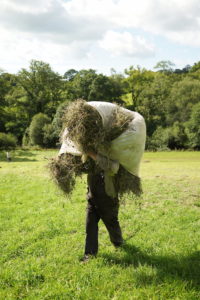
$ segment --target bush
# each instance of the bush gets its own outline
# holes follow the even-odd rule
[[[147,137],[146,148],[149,150],[157,151],[158,150],[162,151],[169,150],[168,146],[169,134],[168,130],[159,126],[154,132],[152,136],[151,137]]]
[[[51,121],[49,117],[46,115],[42,113],[38,113],[33,117],[30,125],[29,130],[30,141],[31,145],[37,145],[42,147],[45,146],[44,141],[44,132],[43,130],[46,124],[50,124]]]
[[[146,146],[147,144],[147,149],[150,150],[156,151],[157,150],[161,150],[165,151],[166,150],[183,149],[187,147],[187,136],[185,130],[185,126],[179,122],[175,122],[171,127],[164,128],[160,126],[156,129],[151,137],[147,137],[147,141]]]
[[[52,148],[55,147],[58,140],[58,137],[55,132],[54,127],[52,124],[45,124],[43,128],[43,145],[48,148]]]
[[[70,102],[67,99],[65,102],[61,103],[58,107],[52,123],[55,133],[55,137],[56,135],[59,142],[59,136],[61,132],[63,125],[63,118],[64,114],[66,111],[66,109]]]
[[[30,143],[29,128],[29,127],[25,130],[22,140],[22,146],[25,147],[29,146],[30,144]]]
[[[185,127],[184,124],[181,123],[177,121],[177,122],[174,123],[172,127],[167,128],[168,134],[168,147],[173,150],[176,149],[182,149],[186,148],[187,140],[187,136],[185,131]]]
[[[190,119],[186,124],[186,130],[188,138],[188,143],[189,147],[193,149],[198,150],[200,149],[200,103],[197,103],[197,104],[193,106]]]
[[[15,149],[17,144],[17,140],[16,137],[11,134],[1,133],[0,134],[0,150],[8,150]]]

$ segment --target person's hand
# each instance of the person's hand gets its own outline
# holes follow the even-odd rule
[[[93,152],[89,152],[86,154],[94,160],[98,159],[97,158],[97,154]]]

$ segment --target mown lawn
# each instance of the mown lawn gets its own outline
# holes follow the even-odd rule
[[[126,244],[123,249],[116,250],[111,244],[104,226],[101,222],[99,239],[100,247],[98,257],[85,264],[79,262],[83,254],[85,234],[85,200],[86,186],[85,177],[77,183],[77,187],[70,201],[65,199],[51,181],[46,166],[48,162],[47,158],[53,156],[57,151],[16,151],[12,162],[6,162],[4,154],[0,152],[0,299],[85,299],[89,300],[104,299],[122,300],[137,299],[200,299],[200,152],[173,152],[145,153],[141,167],[141,174],[143,181],[144,194],[141,200],[128,199],[125,205],[121,205],[120,220]]]

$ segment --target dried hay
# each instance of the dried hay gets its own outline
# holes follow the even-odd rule
[[[93,151],[97,151],[98,147],[103,141],[103,124],[102,119],[100,115],[96,109],[91,106],[87,104],[87,102],[79,98],[78,100],[69,105],[66,110],[63,117],[63,126],[68,129],[68,135],[69,139],[73,141],[79,148],[81,152],[85,153]]]
[[[51,159],[50,163],[48,164],[52,177],[55,182],[59,187],[66,195],[70,195],[73,190],[75,186],[75,179],[77,176],[81,176],[86,173],[88,173],[92,171],[94,167],[94,162],[90,159],[86,160],[88,161],[82,164],[81,157],[80,157],[69,154],[66,153],[56,158]]]
[[[124,199],[127,196],[135,194],[133,195],[139,196],[142,194],[142,190],[141,181],[139,177],[131,174],[126,169],[121,166],[116,176],[116,187],[120,199]]]
[[[104,129],[104,142],[105,144],[109,144],[111,141],[115,139],[125,131],[128,127],[129,123],[133,120],[133,116],[131,115],[125,114],[119,106],[117,106],[110,117],[109,122],[107,129]]]

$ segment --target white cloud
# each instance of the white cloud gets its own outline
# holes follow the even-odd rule
[[[90,46],[89,42],[85,42],[73,41],[69,44],[58,44],[51,41],[43,41],[39,39],[24,33],[22,34],[15,32],[8,34],[7,30],[0,30],[1,41],[0,52],[1,62],[0,67],[10,72],[14,72],[22,68],[27,68],[29,64],[32,59],[41,60],[50,63],[56,69],[58,65],[62,70],[66,70],[71,63],[71,61],[79,61],[87,57]]]
[[[70,14],[75,16],[79,16],[97,17],[102,19],[102,23],[106,20],[112,22],[113,29],[122,27],[127,28],[139,28],[151,33],[161,35],[173,40],[175,40],[184,44],[192,44],[200,46],[200,19],[199,15],[200,7],[200,1],[198,0],[152,0],[145,0],[141,1],[135,0],[120,0],[116,1],[108,0],[71,0],[65,4],[65,7]],[[197,37],[192,41],[191,36]]]
[[[35,1],[29,0],[25,0],[27,1],[21,0],[1,0],[1,6],[2,8],[13,9],[17,11],[26,12],[37,13],[43,11],[47,11],[52,4],[54,0],[33,0]]]
[[[140,29],[153,34],[161,35],[178,42],[198,46],[200,45],[200,19],[199,15],[200,7],[200,0],[150,0],[144,0],[140,1],[136,0],[73,0],[69,1],[59,0],[35,0],[33,3],[32,0],[2,0],[0,15],[0,24],[8,29],[21,31],[43,35],[41,39],[48,38],[57,42],[66,43],[75,40],[96,40],[101,39],[103,34],[109,30],[129,29],[133,28]]]
[[[95,40],[101,37],[103,33],[106,29],[108,25],[108,22],[101,23],[98,19],[91,19],[83,15],[77,18],[72,15],[66,10],[62,4],[63,2],[58,0],[46,1],[46,6],[39,6],[40,10],[36,13],[31,10],[31,6],[23,6],[30,9],[25,11],[21,9],[22,3],[19,7],[14,5],[3,5],[0,12],[0,23],[2,27],[6,28],[11,31],[15,30],[16,31],[28,33],[34,35],[39,39],[45,39],[54,41],[58,43],[62,43],[66,44],[75,40],[79,41],[82,40]],[[8,4],[9,3],[14,3],[14,1],[9,0]],[[22,1],[16,0],[21,3]],[[44,10],[43,8],[47,8]]]
[[[175,44],[194,46],[198,48],[200,45],[200,0],[194,0],[119,0],[19,0],[1,0],[0,21],[0,34],[1,38],[0,49],[0,55],[1,59],[0,66],[7,70],[7,66],[19,66],[18,69],[22,67],[31,59],[38,59],[46,61],[56,65],[75,62],[77,66],[84,62],[85,66],[95,62],[90,59],[98,52],[98,59],[106,53],[103,50],[109,51],[112,55],[116,57],[120,56],[120,61],[127,61],[134,58],[138,61],[142,57],[151,58],[155,54],[161,51],[156,43],[160,37],[165,38]],[[163,57],[163,59],[168,59],[168,57]],[[134,32],[138,32],[137,36]]]
[[[108,51],[112,54],[117,56],[121,55],[122,56],[130,56],[145,57],[154,55],[154,46],[150,43],[149,43],[143,38],[139,36],[134,36],[128,32],[121,32],[123,33],[112,31],[108,31],[105,35],[104,37],[99,43],[102,48]]]

